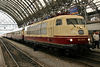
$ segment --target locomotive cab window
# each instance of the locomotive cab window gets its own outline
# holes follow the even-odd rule
[[[78,25],[82,24],[86,24],[85,23],[84,19],[76,18],[69,18],[71,19],[66,19],[66,21],[68,25],[71,24],[80,24]]]
[[[61,25],[62,25],[62,20],[61,19],[57,19],[56,22],[56,26]]]

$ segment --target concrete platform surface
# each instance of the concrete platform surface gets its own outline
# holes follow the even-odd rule
[[[100,49],[96,48],[90,50],[94,51],[99,52],[100,52]]]
[[[7,67],[5,63],[2,51],[1,46],[0,48],[0,67]]]

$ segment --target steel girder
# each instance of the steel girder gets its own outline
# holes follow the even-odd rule
[[[37,18],[43,15],[45,11],[45,13],[50,13],[51,10],[56,8],[56,6],[59,8],[58,6],[60,6],[67,2],[67,4],[68,2],[70,6],[70,3],[74,0],[0,0],[0,9],[1,9],[11,15],[16,21],[19,27],[20,26],[23,24],[25,24],[31,20],[35,17]],[[44,2],[45,6],[42,4]],[[42,2],[40,1],[44,1]]]
[[[0,7],[2,8],[6,8],[4,9],[9,11],[8,12],[13,14],[16,18],[18,21],[20,19],[18,14],[17,14],[15,10],[12,10],[14,9],[10,7],[6,5],[5,5],[0,2]],[[17,17],[18,17],[18,18],[17,19]]]
[[[13,17],[13,18],[16,22],[19,22],[12,13],[8,12],[10,11],[5,9],[6,8],[0,7],[0,9],[7,13],[12,17]],[[18,24],[19,23],[17,23],[17,24]]]
[[[8,7],[9,10],[9,8],[15,12],[15,14],[17,14],[19,16],[20,20],[23,20],[23,16],[20,10],[18,9],[17,8],[15,5],[10,2],[6,2],[8,1],[4,2],[0,2],[0,5],[1,3],[3,7],[4,6]]]
[[[31,10],[29,11],[29,10],[28,11],[25,5],[26,5],[23,1],[2,1],[0,2],[0,6],[3,11],[5,11],[11,15],[13,15],[13,18],[16,18],[16,21],[17,21],[18,25],[20,25],[20,23],[18,21],[21,21],[25,19],[28,17],[28,15],[31,15],[33,10]],[[27,2],[28,3],[28,2]],[[32,9],[32,8],[31,8]],[[22,23],[21,24],[22,24]]]

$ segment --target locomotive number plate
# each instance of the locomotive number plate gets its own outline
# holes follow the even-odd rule
[[[85,39],[78,39],[78,41],[85,41]]]

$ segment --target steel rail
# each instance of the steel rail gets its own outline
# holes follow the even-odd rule
[[[0,38],[0,40],[7,51],[11,57],[13,61],[14,61],[17,66],[18,67],[19,67],[18,63],[16,61],[8,49],[2,40]]]
[[[13,43],[9,42],[11,46],[12,46],[20,52],[27,56],[29,58],[37,63],[42,67],[46,66],[44,65],[30,57],[27,53],[24,52],[20,49],[16,47],[15,47]]]
[[[10,43],[8,45],[12,47],[16,50],[23,54],[24,55],[32,61],[30,62],[35,62],[37,66],[38,63],[39,67],[49,67],[49,66],[43,63],[34,57],[32,57],[23,51],[19,48],[15,46],[14,45],[13,43],[8,41],[9,40],[4,40],[3,38],[4,42]]]

